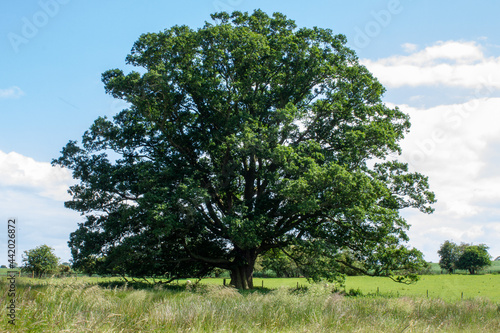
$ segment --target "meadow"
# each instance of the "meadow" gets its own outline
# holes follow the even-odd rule
[[[83,278],[41,279],[17,278],[16,325],[12,326],[7,321],[6,310],[0,317],[0,332],[7,332],[424,332],[500,332],[500,297],[495,289],[500,283],[500,274],[475,276],[457,275],[441,275],[423,276],[420,282],[413,285],[402,285],[383,278],[347,277],[345,289],[348,295],[351,288],[357,296],[348,296],[342,291],[334,293],[332,284],[308,284],[305,279],[264,279],[264,286],[250,292],[240,292],[232,288],[222,287],[222,279],[205,279],[197,284],[186,284],[185,279],[168,286],[149,286],[145,283],[135,286],[112,279]],[[5,305],[8,300],[6,280],[1,278],[1,303]],[[255,285],[263,282],[259,279],[255,279]],[[459,294],[464,290],[464,298]]]
[[[345,286],[340,288],[341,292],[349,293],[352,290],[361,295],[374,296],[394,297],[403,296],[411,296],[437,298],[447,301],[453,301],[481,297],[500,303],[500,275],[495,274],[479,275],[460,275],[456,274],[452,275],[442,274],[444,275],[427,275],[421,276],[419,282],[409,285],[396,283],[387,278],[381,277],[351,276],[346,278]],[[262,279],[254,278],[254,285],[261,288],[264,281],[264,288],[274,289],[280,287],[299,288],[311,286],[305,278],[292,278],[286,279],[274,278]],[[224,279],[205,279],[199,282],[202,284],[222,285]],[[183,284],[187,280],[183,280],[178,283]]]

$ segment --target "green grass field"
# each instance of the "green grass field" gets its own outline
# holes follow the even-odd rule
[[[473,276],[467,275],[431,275],[421,276],[420,281],[414,284],[408,285],[397,284],[385,278],[355,277],[348,277],[346,281],[346,290],[351,288],[355,289],[359,288],[363,293],[376,293],[378,288],[380,294],[384,295],[403,296],[418,296],[435,298],[439,298],[448,301],[455,301],[462,298],[466,299],[479,297],[488,299],[495,302],[500,302],[500,275],[495,274],[493,275],[477,275]]]
[[[359,290],[360,295],[355,297],[344,296],[343,287],[340,293],[332,293],[334,286],[330,284],[310,284],[304,278],[278,279],[254,279],[256,290],[249,292],[240,292],[232,288],[223,287],[223,278],[202,279],[198,285],[194,278],[189,285],[185,280],[176,281],[167,287],[125,284],[118,278],[68,278],[34,279],[21,277],[16,279],[16,326],[8,324],[6,304],[10,301],[6,277],[0,278],[1,296],[0,332],[354,332],[500,332],[500,274],[475,275],[423,275],[418,283],[410,285],[398,284],[387,278],[361,277],[347,277],[344,291]]]
[[[462,298],[467,299],[479,297],[488,299],[494,302],[500,302],[500,275],[496,274],[476,275],[461,275],[457,274],[451,275],[444,274],[442,275],[427,275],[421,276],[419,282],[409,285],[396,283],[387,278],[379,277],[353,276],[347,277],[344,290],[348,292],[350,289],[359,290],[365,295],[370,294],[377,294],[377,290],[380,296],[416,296],[438,298],[448,301],[455,301]],[[308,286],[310,285],[305,278],[291,278],[287,279],[273,278],[264,279],[254,278],[254,286],[261,287],[263,282],[264,288],[271,289],[278,288],[283,286],[293,288],[298,286]],[[223,285],[223,279],[203,279],[200,283],[204,284]],[[180,280],[180,284],[185,283],[185,280]]]
[[[12,326],[7,321],[7,313],[0,315],[0,332],[7,332],[425,332],[500,332],[500,306],[498,302],[479,297],[461,300],[452,295],[445,299],[430,297],[401,295],[409,290],[402,289],[399,297],[392,295],[347,297],[331,291],[331,285],[316,284],[297,290],[293,288],[272,286],[307,284],[301,279],[268,279],[263,282],[269,289],[259,289],[250,293],[241,293],[234,289],[216,285],[223,280],[208,279],[184,289],[185,281],[181,281],[179,286],[134,289],[127,285],[117,286],[96,283],[96,279],[81,278],[43,279],[19,278],[17,282],[16,325]],[[491,288],[484,284],[498,282],[497,276],[456,276],[456,282],[448,276],[435,276],[423,279],[410,289],[422,284],[415,291],[421,291],[430,286],[438,287],[445,283],[457,286],[476,286],[484,293]],[[373,278],[348,278],[348,287],[361,288],[366,294],[378,286],[381,293],[383,288],[391,286],[403,288],[395,283]],[[3,291],[1,301],[3,305],[8,301],[6,280],[2,279],[0,285]]]

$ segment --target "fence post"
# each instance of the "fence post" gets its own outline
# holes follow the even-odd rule
[[[224,277],[223,282],[223,286],[226,286],[226,280]]]

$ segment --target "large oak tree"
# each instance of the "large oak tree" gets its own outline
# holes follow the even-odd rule
[[[86,215],[86,221],[71,235],[70,242],[75,266],[97,256],[100,266],[121,274],[182,276],[203,275],[215,267],[231,270],[231,283],[238,288],[251,288],[255,259],[273,248],[293,248],[295,253],[286,253],[302,265],[306,275],[314,279],[335,277],[336,266],[353,264],[338,254],[348,251],[357,264],[355,268],[367,274],[393,276],[410,272],[421,263],[421,252],[405,247],[407,224],[398,212],[403,208],[413,207],[430,214],[434,196],[428,189],[427,178],[418,173],[409,173],[406,164],[393,160],[400,151],[399,142],[410,127],[409,117],[397,108],[389,108],[380,101],[385,89],[358,60],[354,52],[346,46],[345,37],[320,28],[297,28],[293,21],[278,13],[271,17],[259,10],[251,14],[238,12],[212,14],[213,21],[196,30],[183,26],[176,26],[163,32],[142,34],[127,57],[127,63],[141,70],[125,74],[117,68],[102,74],[106,92],[130,105],[112,119],[98,118],[84,135],[81,145],[71,140],[54,163],[71,169],[80,183],[70,188],[73,199],[65,205]]]

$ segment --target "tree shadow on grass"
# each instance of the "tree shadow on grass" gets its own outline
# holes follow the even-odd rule
[[[103,288],[109,289],[120,288],[128,288],[136,290],[150,290],[159,289],[175,291],[182,291],[186,290],[185,285],[172,284],[158,283],[151,283],[140,281],[103,281],[101,282],[97,282],[97,285]]]
[[[264,287],[254,287],[253,289],[243,290],[239,290],[239,293],[243,295],[244,296],[256,293],[265,295],[270,293],[273,289],[271,289]]]
[[[141,281],[103,281],[95,283],[100,287],[108,289],[123,288],[123,289],[128,288],[136,290],[159,290],[157,289],[182,292],[182,291],[203,292],[209,285],[199,284],[194,284],[189,286],[185,284],[180,284],[172,283],[168,284],[162,283],[149,283]],[[269,294],[273,289],[262,287],[255,287],[254,289],[246,290],[238,290],[239,293],[244,296],[255,293],[262,294]]]

